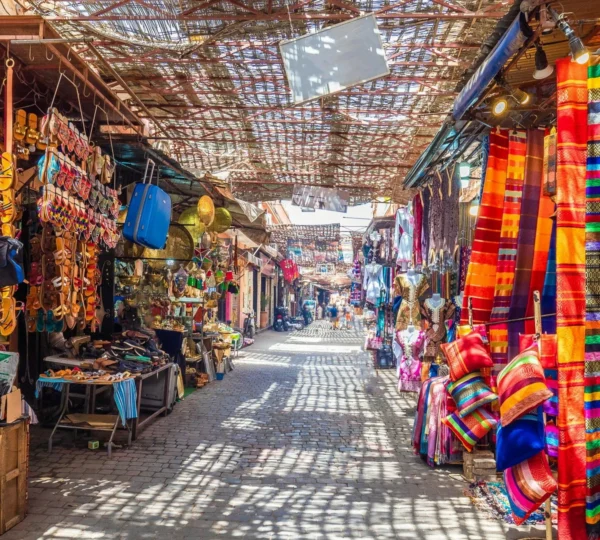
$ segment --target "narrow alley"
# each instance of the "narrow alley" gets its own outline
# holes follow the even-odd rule
[[[333,331],[328,322],[318,321],[303,331],[288,333],[267,332],[259,336],[253,346],[243,351],[225,380],[195,392],[176,406],[169,420],[159,419],[129,448],[117,449],[110,461],[104,451],[83,451],[72,446],[70,434],[48,455],[44,436],[33,435],[28,518],[5,535],[6,540],[49,538],[123,538],[128,539],[177,538],[396,538],[421,540],[504,539],[503,526],[479,513],[463,493],[466,484],[460,477],[461,468],[432,470],[410,451],[410,439],[414,402],[396,392],[393,372],[374,372],[368,355],[360,350],[365,335],[361,329]]]

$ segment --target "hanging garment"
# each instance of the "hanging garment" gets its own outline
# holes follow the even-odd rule
[[[493,298],[495,286],[499,244],[502,225],[508,156],[508,132],[504,130],[496,130],[490,134],[490,150],[486,172],[483,182],[483,189],[477,221],[469,266],[463,295],[462,324],[468,324],[468,301],[471,297],[473,311],[473,323],[478,324],[488,322],[493,308]]]
[[[378,305],[382,289],[386,286],[383,281],[383,269],[382,265],[374,263],[364,266],[364,276],[363,287],[366,292],[366,301],[374,305]]]
[[[411,332],[404,330],[396,333],[396,339],[400,345],[402,352],[401,356],[397,358],[398,370],[398,391],[419,392],[421,385],[421,362],[423,354],[424,338],[424,332],[415,329]]]
[[[397,251],[396,265],[402,267],[405,271],[412,260],[413,238],[413,218],[408,207],[402,207],[397,210],[396,217],[394,239],[394,245]]]
[[[525,172],[526,136],[525,132],[512,132],[509,136],[509,155],[501,235],[499,245],[493,308],[490,318],[491,321],[507,320],[513,287],[517,254],[517,243],[520,219],[524,176]],[[503,365],[508,364],[508,329],[506,324],[497,324],[490,327],[490,345],[491,355],[495,365],[492,376],[492,384],[494,384],[495,377]]]
[[[443,192],[442,207],[442,230],[441,235],[442,241],[441,248],[446,254],[450,255],[453,253],[458,240],[459,220],[460,171],[459,166],[455,165],[452,169],[446,169],[442,175],[442,188]]]
[[[446,300],[442,298],[441,304],[435,305],[432,299],[428,298],[423,303],[421,311],[422,315],[429,323],[428,327],[425,331],[425,347],[424,356],[430,360],[434,360],[440,355],[440,345],[445,342],[447,332],[446,321],[454,317],[455,307],[452,301]]]
[[[532,294],[530,290],[531,278],[535,251],[534,247],[542,187],[542,176],[544,132],[538,129],[528,130],[527,139],[527,153],[525,163],[525,174],[518,236],[514,283],[507,319],[516,319],[525,317],[529,299]],[[525,332],[525,325],[524,321],[509,323],[508,332],[508,358],[514,358],[519,352],[519,334]]]
[[[421,318],[419,298],[429,289],[429,283],[423,274],[414,274],[420,276],[418,280],[412,281],[408,278],[406,274],[398,274],[395,279],[394,284],[394,295],[402,297],[396,320],[396,330],[404,330],[411,323],[416,326],[420,325]]]
[[[556,61],[557,83],[557,241],[556,247],[557,287],[556,297],[557,317],[559,418],[558,485],[558,537],[562,540],[578,540],[586,538],[586,447],[584,409],[585,301],[585,195],[587,124],[587,67],[571,61],[569,57]]]
[[[422,264],[426,263],[429,250],[430,220],[430,206],[431,192],[429,187],[424,187],[420,193],[423,207],[422,220],[421,246],[422,260]]]
[[[598,396],[600,388],[600,205],[600,65],[588,67],[588,146],[586,188],[586,232],[585,239],[586,271],[585,371],[585,417],[587,460],[587,482],[586,515],[588,537],[600,538],[600,439],[600,400]]]
[[[412,202],[414,226],[413,235],[413,251],[414,259],[413,261],[415,266],[421,266],[423,262],[422,255],[422,242],[423,212],[423,208],[421,192],[419,192],[415,197]]]

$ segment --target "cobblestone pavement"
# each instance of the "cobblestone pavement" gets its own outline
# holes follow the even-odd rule
[[[319,320],[305,330],[288,334],[264,333],[237,359],[235,370],[221,382],[212,383],[179,403],[172,414],[153,423],[129,449],[117,449],[110,461],[103,451],[92,451],[73,445],[71,433],[62,435],[52,454],[48,454],[44,444],[32,442],[30,473],[30,511],[27,519],[4,536],[1,540],[22,540],[32,538],[123,538],[127,539],[230,538],[350,538],[458,540],[469,539],[493,540],[506,538],[502,525],[478,513],[462,492],[465,487],[459,469],[433,470],[412,454],[409,442],[414,401],[397,394],[392,372],[374,373],[364,352],[360,352],[363,339],[361,329],[333,331],[328,323]],[[39,430],[32,440],[41,440]]]

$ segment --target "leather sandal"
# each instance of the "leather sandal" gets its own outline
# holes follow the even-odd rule
[[[3,298],[1,300],[0,331],[0,335],[5,336],[9,336],[15,329],[17,324],[16,311],[16,300],[12,297]]]
[[[1,159],[0,182],[0,191],[6,190],[12,188],[14,181],[14,171],[13,156],[7,152],[3,152]]]
[[[16,110],[14,123],[13,136],[16,141],[24,141],[26,136],[27,130],[26,122],[27,118],[26,111],[22,109]]]

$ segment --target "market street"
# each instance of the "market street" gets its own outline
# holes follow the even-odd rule
[[[212,383],[178,403],[169,419],[160,418],[128,449],[116,449],[110,461],[103,450],[93,451],[70,445],[72,434],[63,434],[50,455],[38,431],[33,437],[30,464],[29,517],[3,536],[3,540],[43,538],[167,538],[315,538],[505,539],[504,526],[480,513],[462,493],[467,485],[460,477],[461,467],[432,470],[411,452],[410,437],[415,402],[396,393],[394,371],[374,373],[368,354],[361,352],[364,335],[362,329],[333,331],[327,322],[317,321],[301,332],[285,333],[267,332],[258,336],[255,345],[243,350],[225,381]]]

